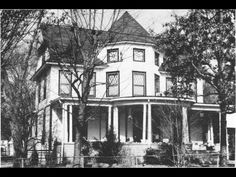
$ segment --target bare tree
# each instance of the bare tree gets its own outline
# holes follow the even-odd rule
[[[35,66],[35,49],[37,44],[38,28],[44,16],[44,10],[3,10],[1,13],[1,60],[1,78],[2,82],[1,89],[2,94],[1,95],[3,101],[1,104],[7,108],[2,112],[9,120],[11,128],[11,135],[13,139],[13,143],[15,152],[14,158],[23,158],[27,157],[28,147],[28,142],[29,144],[31,130],[34,122],[34,91],[34,84],[29,79],[31,73]]]
[[[62,18],[55,18],[50,22],[54,22],[54,25],[46,24],[41,28],[45,31],[49,30],[53,28],[58,34],[57,41],[50,45],[49,51],[51,56],[54,55],[58,64],[64,75],[77,95],[77,100],[79,107],[79,112],[75,123],[76,125],[76,134],[74,150],[74,164],[78,165],[80,162],[82,143],[85,136],[87,118],[86,114],[89,95],[91,88],[96,86],[96,83],[92,83],[93,75],[95,67],[105,64],[102,59],[98,59],[98,55],[105,46],[114,39],[115,32],[104,31],[109,27],[109,25],[115,22],[119,16],[121,12],[120,10],[113,10],[81,9],[77,10],[74,9],[70,10],[65,10],[62,14]],[[107,13],[110,13],[110,18],[107,18]],[[68,70],[72,77],[68,76]],[[107,21],[109,22],[105,22],[105,16]]]
[[[183,143],[183,135],[184,137],[183,130],[183,112],[182,108],[188,106],[179,100],[176,101],[172,103],[173,104],[168,103],[165,105],[159,105],[154,107],[153,110],[153,116],[154,114],[153,123],[154,129],[153,135],[159,137],[159,141],[163,141],[164,138],[168,139],[172,147],[172,159],[168,159],[174,162],[172,163],[178,167],[185,166],[186,159],[188,152],[186,144]],[[195,125],[197,123],[198,119],[196,119],[196,116],[200,113],[198,112],[196,113],[190,114],[188,119],[189,119],[188,123],[190,127]]]

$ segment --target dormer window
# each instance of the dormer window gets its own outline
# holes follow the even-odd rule
[[[159,66],[159,58],[160,54],[157,52],[155,52],[155,65],[158,66]]]
[[[141,62],[145,62],[145,50],[144,49],[140,49],[134,48],[133,51],[133,60],[136,61]]]
[[[108,63],[114,62],[118,62],[119,60],[119,49],[111,49],[107,50],[107,59]]]

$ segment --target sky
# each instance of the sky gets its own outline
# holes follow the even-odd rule
[[[120,17],[125,11],[128,11],[131,15],[133,17],[148,31],[150,29],[151,29],[156,33],[160,33],[164,31],[163,24],[174,20],[174,18],[170,16],[172,15],[170,14],[184,15],[186,14],[188,10],[186,9],[121,9]],[[106,9],[105,12],[104,24],[108,24],[106,30],[110,28],[109,20],[114,9]],[[61,10],[51,10],[53,11],[58,15],[63,11]],[[98,10],[98,15],[100,10],[100,15],[101,13],[101,9],[99,9]]]
[[[164,28],[161,26],[167,22],[173,21],[175,19],[170,15],[174,13],[178,15],[184,15],[186,14],[188,10],[186,9],[127,9],[128,12],[143,26],[146,30],[153,29],[155,33],[158,33],[163,32]]]

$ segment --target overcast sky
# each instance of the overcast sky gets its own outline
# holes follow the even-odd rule
[[[154,30],[155,33],[159,33],[163,31],[164,30],[163,25],[164,24],[167,22],[173,21],[175,19],[170,15],[173,14],[182,15],[186,14],[188,10],[186,9],[140,9],[121,9],[122,14],[121,12],[120,16],[126,11],[128,11],[147,31],[150,29]],[[105,12],[104,20],[104,24],[109,24],[109,25],[106,26],[106,30],[108,30],[110,28],[109,20],[113,12],[113,9],[106,9]],[[62,11],[62,9],[58,10],[60,9],[56,10],[49,10],[55,12],[59,17]],[[99,8],[97,13],[99,14]]]
[[[163,29],[162,25],[166,23],[167,22],[174,21],[172,20],[175,18],[171,17],[171,14],[176,13],[174,14],[181,15],[185,15],[188,10],[184,9],[183,10],[179,9],[169,9],[171,10],[165,9],[132,9],[134,10],[127,9],[127,10],[142,26],[147,30],[151,29],[150,28],[154,30],[154,32],[159,33],[163,31]]]

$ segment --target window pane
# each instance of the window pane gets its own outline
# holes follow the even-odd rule
[[[155,75],[155,93],[159,93],[160,91],[160,77],[157,75]]]
[[[110,75],[109,76],[109,80],[108,78],[109,85],[117,85],[118,83],[118,74],[112,74]]]
[[[143,96],[144,94],[144,87],[142,86],[134,86],[134,95],[138,95]]]
[[[108,50],[108,61],[112,62],[117,61],[118,61],[118,49],[114,49],[112,50]]]
[[[70,80],[71,77],[71,74],[68,72],[66,72],[62,73],[64,72],[60,72],[60,83],[63,84],[69,84],[69,82],[65,76],[65,73]]]
[[[113,96],[118,95],[118,85],[116,86],[110,86],[108,89],[109,94],[108,92],[109,96]]]
[[[64,85],[64,84],[60,86],[60,94],[63,95],[70,95],[70,85]]]
[[[134,85],[144,85],[144,81],[145,83],[144,78],[144,74],[139,73],[135,73],[134,76]]]
[[[134,49],[134,60],[137,61],[144,61],[144,50],[140,49]]]
[[[95,95],[96,81],[96,75],[94,72],[93,77],[90,82],[90,91],[89,95]]]
[[[109,73],[108,76],[107,82],[108,80],[107,86],[108,90],[107,90],[108,92],[108,94],[107,92],[108,96],[117,96],[119,93],[119,89],[118,91],[119,87],[119,76],[117,72],[115,73]]]

